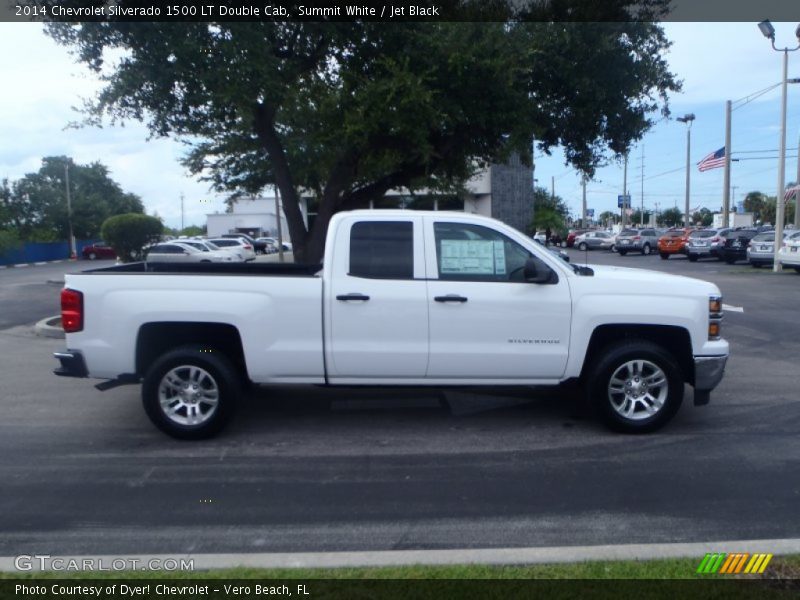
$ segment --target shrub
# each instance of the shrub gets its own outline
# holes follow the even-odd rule
[[[147,215],[135,213],[129,213],[110,217],[103,224],[101,230],[103,239],[114,249],[121,261],[126,262],[143,260],[143,247],[148,244],[157,241],[163,230],[163,224],[159,219]]]
[[[2,256],[9,251],[18,247],[21,242],[16,232],[8,230],[0,230],[0,256]]]

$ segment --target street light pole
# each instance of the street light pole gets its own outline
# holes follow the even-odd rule
[[[685,123],[687,127],[686,166],[685,197],[684,227],[689,227],[690,219],[689,211],[690,209],[690,158],[691,136],[691,123],[695,120],[695,116],[692,112],[681,117],[677,117],[677,121]]]
[[[779,259],[779,251],[782,246],[784,223],[784,208],[785,204],[784,197],[786,149],[786,125],[788,70],[788,52],[800,49],[800,43],[794,48],[785,47],[779,50],[775,45],[775,31],[769,20],[764,20],[757,25],[764,36],[771,40],[772,49],[783,53],[782,97],[781,110],[781,119],[777,191],[776,198],[776,215],[773,271],[779,273],[782,269]],[[796,36],[800,42],[800,25],[795,32]]]

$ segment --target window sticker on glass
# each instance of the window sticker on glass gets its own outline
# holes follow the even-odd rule
[[[505,273],[505,257],[503,243],[489,240],[441,240],[441,273],[448,273],[490,275]]]

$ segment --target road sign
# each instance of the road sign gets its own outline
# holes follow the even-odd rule
[[[621,208],[626,207],[626,208],[631,206],[631,196],[629,195],[618,195],[618,207]]]
[[[594,209],[590,209],[588,208],[587,207],[586,212],[587,217],[594,217]]]

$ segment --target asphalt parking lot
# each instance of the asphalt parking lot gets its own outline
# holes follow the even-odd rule
[[[690,390],[679,414],[661,433],[645,436],[614,435],[582,411],[571,390],[332,390],[310,387],[264,389],[250,397],[233,424],[219,439],[196,443],[177,442],[158,433],[145,418],[135,385],[98,393],[90,381],[55,378],[51,355],[63,342],[32,335],[31,323],[56,312],[58,286],[47,282],[84,263],[0,270],[0,299],[7,308],[0,324],[0,367],[2,419],[0,425],[0,554],[253,552],[514,547],[709,541],[800,537],[800,407],[797,375],[800,333],[800,274],[775,274],[747,266],[627,255],[569,250],[573,261],[649,268],[711,280],[721,288],[727,306],[723,332],[733,351],[725,377],[707,407],[692,407]]]

